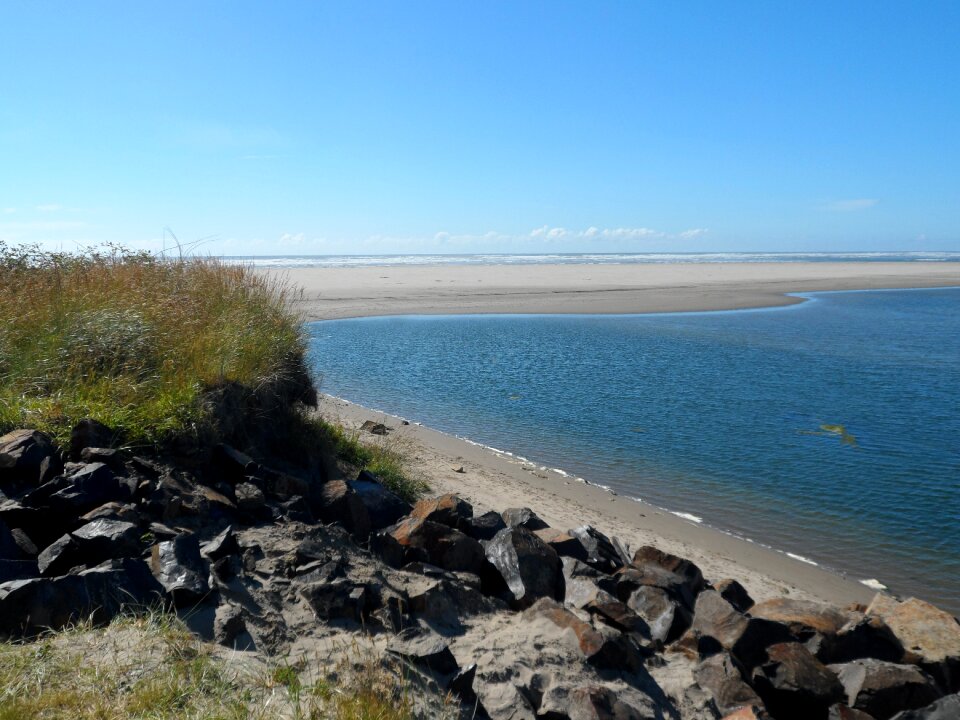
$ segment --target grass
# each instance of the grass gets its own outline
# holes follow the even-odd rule
[[[425,482],[412,477],[406,469],[407,461],[403,451],[396,441],[388,437],[380,436],[368,442],[361,441],[361,433],[357,430],[349,430],[340,425],[317,418],[313,420],[319,432],[323,434],[332,445],[337,456],[341,460],[360,469],[367,470],[377,476],[383,485],[409,502],[413,502],[430,488]]]
[[[0,720],[37,720],[55,718],[75,720],[193,720],[314,720],[325,717],[335,720],[411,720],[422,713],[415,711],[410,684],[396,666],[388,665],[371,653],[355,655],[353,663],[343,659],[333,674],[303,662],[292,665],[284,661],[271,667],[254,658],[242,658],[199,641],[173,616],[151,612],[143,616],[120,618],[106,628],[75,627],[28,642],[0,643]],[[443,698],[420,698],[422,706],[426,702],[443,711]],[[310,683],[303,678],[312,672],[318,678]]]
[[[20,426],[44,430],[64,442],[73,423],[92,416],[117,431],[128,444],[156,444],[179,435],[199,432],[215,413],[207,401],[213,388],[244,387],[251,393],[288,393],[291,387],[311,385],[304,366],[304,339],[301,322],[287,310],[292,290],[244,266],[227,264],[214,259],[167,259],[114,247],[74,254],[44,252],[35,247],[10,247],[0,242],[0,433]]]

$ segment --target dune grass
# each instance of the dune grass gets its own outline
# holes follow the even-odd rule
[[[226,264],[215,259],[168,259],[115,247],[74,254],[44,252],[35,247],[10,247],[0,242],[0,433],[19,426],[45,430],[61,441],[68,436],[70,427],[81,418],[94,417],[117,431],[131,444],[153,444],[204,425],[209,408],[202,400],[211,388],[234,384],[256,391],[280,385],[303,371],[304,344],[301,323],[288,309],[292,290],[243,265]]]
[[[243,657],[197,640],[174,616],[156,612],[119,618],[106,628],[79,626],[29,641],[0,643],[0,720],[37,720],[53,718],[76,720],[201,720],[312,720],[326,717],[335,720],[411,720],[415,715],[409,684],[399,667],[388,665],[372,654],[359,654],[350,661],[345,657],[333,671],[280,661],[269,664],[259,658]],[[427,700],[443,711],[443,697]]]

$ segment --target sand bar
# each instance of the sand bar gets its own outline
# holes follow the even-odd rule
[[[783,293],[814,291],[951,286],[960,286],[960,263],[880,262],[802,262],[794,263],[712,263],[580,265],[449,265],[306,268],[264,271],[285,278],[305,292],[296,307],[310,320],[381,315],[499,313],[637,313],[739,309],[791,304],[801,301]]]

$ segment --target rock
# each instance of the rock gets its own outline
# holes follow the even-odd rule
[[[235,488],[236,504],[239,509],[244,512],[256,516],[262,515],[265,508],[266,499],[262,490],[254,484],[250,482],[239,482]]]
[[[767,659],[752,672],[752,684],[773,716],[779,720],[808,720],[825,719],[830,706],[844,698],[844,690],[836,674],[821,663],[801,644],[794,642],[773,644],[767,648]]]
[[[690,626],[693,614],[677,601],[673,599],[669,593],[661,588],[653,586],[641,586],[631,593],[626,602],[627,606],[647,623],[652,639],[665,644],[670,643],[682,636]]]
[[[249,456],[226,444],[218,444],[213,448],[212,459],[227,480],[234,483],[243,481],[246,477],[257,474],[260,470],[260,466]]]
[[[81,459],[83,450],[90,447],[101,448],[107,448],[112,447],[117,439],[116,433],[105,425],[94,419],[88,418],[80,421],[71,429],[69,457],[74,460]]]
[[[81,450],[80,457],[81,461],[87,463],[99,462],[105,464],[115,471],[122,471],[124,466],[124,458],[123,454],[120,450],[111,448],[86,447]]]
[[[660,550],[652,546],[642,546],[634,554],[631,565],[638,568],[644,568],[653,564],[683,578],[692,595],[696,597],[706,586],[702,572],[695,564],[690,561]]]
[[[809,641],[808,646],[823,663],[830,664],[837,664],[868,657],[891,662],[900,662],[904,655],[904,649],[891,630],[880,617],[868,615],[850,620],[835,636],[822,638],[815,649]]]
[[[494,511],[489,512],[471,518],[465,522],[461,529],[466,534],[475,539],[485,541],[490,540],[501,530],[507,526],[500,514]]]
[[[447,691],[462,701],[470,703],[476,701],[476,695],[473,686],[477,668],[477,664],[472,664],[464,668],[459,668],[454,676],[447,685]]]
[[[495,599],[486,597],[476,589],[461,583],[453,573],[445,573],[445,577],[428,581],[418,589],[408,589],[407,605],[410,613],[429,620],[431,626],[444,625],[455,630],[460,629],[462,620],[481,614],[491,613],[505,608],[504,603]]]
[[[36,559],[23,559],[21,560],[0,560],[0,584],[15,580],[35,578],[40,575]]]
[[[0,489],[19,484],[34,485],[39,484],[42,464],[53,456],[56,450],[51,439],[45,434],[35,430],[23,429],[13,431],[0,437]]]
[[[37,560],[39,573],[43,576],[59,576],[67,574],[71,569],[82,564],[79,548],[75,539],[69,534],[65,534],[42,551],[39,555]]]
[[[540,598],[558,599],[563,597],[563,578],[560,561],[555,551],[528,530],[518,526],[501,530],[486,546],[486,557],[506,583],[512,606],[520,608],[527,607]]]
[[[876,720],[872,716],[860,710],[850,708],[842,703],[838,703],[828,708],[827,720]]]
[[[534,511],[529,508],[511,508],[504,511],[501,515],[503,520],[507,527],[514,528],[521,527],[527,530],[532,531],[547,528],[548,524],[538,517]]]
[[[389,428],[383,424],[368,420],[361,425],[360,429],[369,433],[383,436],[388,434]]]
[[[339,522],[357,539],[364,540],[369,536],[371,529],[371,521],[366,507],[355,490],[344,481],[338,480],[328,482],[324,485],[321,494],[321,516],[325,522]]]
[[[786,626],[769,620],[747,617],[737,611],[714,590],[705,590],[699,594],[696,601],[693,621],[689,630],[678,642],[682,646],[697,650],[702,658],[723,650],[729,651],[745,670],[750,670],[766,658],[765,649],[774,644],[787,642],[793,639]]]
[[[569,531],[569,533],[580,541],[587,553],[587,557],[584,562],[604,572],[611,573],[629,563],[629,559],[615,543],[616,542],[587,524]]]
[[[215,561],[228,556],[239,554],[240,550],[232,526],[227,526],[221,533],[211,540],[203,545],[201,551],[201,555],[212,561]]]
[[[602,633],[570,611],[548,598],[543,598],[528,609],[525,616],[531,619],[542,616],[561,629],[570,631],[580,651],[587,662],[600,669],[628,670],[636,670],[643,666],[644,659],[649,653],[641,648],[630,636],[617,633],[613,635]]]
[[[729,714],[742,707],[761,706],[762,702],[757,694],[744,680],[740,671],[728,653],[719,653],[701,662],[694,672],[694,677],[698,685],[710,693],[721,715]]]
[[[370,473],[366,471],[361,471],[357,479],[348,483],[352,490],[356,493],[366,509],[372,530],[378,530],[394,524],[411,511],[411,506],[394,493],[386,488]]]
[[[627,606],[608,593],[598,590],[595,596],[582,608],[593,616],[598,618],[603,622],[621,631],[633,633],[648,642],[651,638],[651,632],[648,624]]]
[[[388,643],[386,648],[387,652],[400,657],[417,666],[431,671],[440,675],[446,675],[459,672],[459,666],[446,641],[438,635],[427,630],[416,628],[410,628],[400,632]]]
[[[240,634],[246,632],[246,626],[243,616],[242,608],[225,602],[217,608],[214,621],[214,641],[222,645],[233,647],[235,641]]]
[[[573,558],[584,563],[588,558],[588,554],[586,549],[578,538],[574,537],[570,533],[552,528],[546,528],[534,531],[534,534],[555,550],[559,556]]]
[[[356,585],[348,580],[337,580],[330,582],[320,582],[312,583],[301,588],[299,592],[308,603],[317,617],[323,620],[345,619],[362,622],[370,608],[368,594],[366,587],[362,585]]]
[[[463,531],[469,526],[469,522],[473,517],[473,509],[471,504],[454,494],[447,494],[434,498],[418,500],[409,515],[417,518],[446,525]]]
[[[90,620],[97,624],[106,623],[125,607],[147,607],[156,603],[162,591],[141,560],[123,559],[74,575],[52,578],[40,578],[8,582],[0,585],[0,636],[17,637],[61,628],[75,622]]]
[[[151,550],[150,568],[154,575],[178,607],[197,603],[208,593],[207,574],[200,554],[198,538],[192,534],[181,534],[172,540],[161,542],[153,546]]]
[[[789,598],[777,598],[755,604],[749,612],[752,617],[765,619],[785,624],[799,641],[805,641],[817,633],[828,636],[836,635],[839,631],[850,619],[850,615],[830,606],[808,601]]]
[[[940,699],[924,708],[920,709],[904,711],[894,716],[892,720],[955,720],[960,717],[960,694],[955,694]]]
[[[615,595],[616,591],[616,583],[611,577],[597,570],[574,558],[566,557],[561,557],[562,569],[565,590],[564,599],[565,603],[574,607],[581,608],[589,602],[599,590]]]
[[[479,573],[485,568],[484,549],[477,541],[451,527],[413,517],[409,517],[390,528],[388,533],[404,550],[404,557],[407,562],[419,560],[425,560],[445,570]]]
[[[64,486],[51,494],[45,504],[57,511],[77,515],[85,513],[111,501],[127,501],[131,494],[128,488],[119,482],[112,470],[102,463],[92,463],[75,468],[65,475],[63,480]]]
[[[87,522],[99,519],[119,520],[136,524],[140,521],[135,505],[113,501],[104,504],[96,508],[81,516],[81,520]]]
[[[762,707],[754,706],[742,708],[730,714],[723,717],[722,720],[770,720],[770,716]]]
[[[0,519],[0,560],[21,560],[26,559],[31,556],[22,545],[29,549],[28,543],[32,546],[28,536],[20,530],[16,536],[13,531]],[[34,552],[33,557],[38,553]]]
[[[398,542],[391,533],[393,528],[388,528],[374,533],[369,536],[369,548],[372,553],[390,567],[399,569],[407,563],[407,549]]]
[[[929,673],[949,692],[957,692],[960,688],[960,625],[954,617],[930,604],[914,598],[894,605],[878,602],[876,598],[868,610],[868,614],[877,615],[885,622],[911,658]]]
[[[655,715],[653,704],[647,697],[639,708],[627,703],[622,693],[600,685],[583,686],[570,689],[557,685],[552,685],[544,695],[537,717],[543,720],[647,720],[661,715],[658,711]]]
[[[862,659],[830,667],[838,676],[846,694],[846,702],[850,707],[867,712],[878,720],[887,720],[897,712],[925,707],[941,695],[931,677],[915,666],[898,664],[872,659]]]
[[[696,601],[696,597],[693,593],[687,580],[681,576],[657,565],[650,564],[641,567],[629,566],[618,569],[613,576],[617,585],[617,596],[623,600],[627,600],[636,590],[642,587],[654,587],[662,589],[673,599],[678,602],[685,608],[692,610]]]
[[[733,579],[724,579],[714,584],[714,589],[737,610],[743,613],[747,613],[755,603],[745,588],[737,581]]]
[[[71,533],[79,545],[88,565],[97,564],[105,560],[139,555],[141,550],[139,529],[131,523],[109,519],[97,519],[87,523]]]

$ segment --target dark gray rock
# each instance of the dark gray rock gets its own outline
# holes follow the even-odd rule
[[[386,488],[370,473],[366,471],[361,471],[357,479],[348,483],[350,487],[357,495],[366,508],[372,530],[378,530],[394,524],[411,511],[411,506],[394,493]]]
[[[850,707],[867,712],[879,720],[886,720],[901,711],[922,708],[936,700],[941,694],[931,677],[915,666],[897,664],[874,659],[861,659],[847,663],[829,666],[837,674],[846,694],[846,702]]]
[[[46,504],[56,511],[77,515],[85,513],[110,501],[127,501],[132,494],[125,484],[120,483],[111,469],[102,463],[93,463],[80,466],[68,472],[63,479],[65,486],[51,494]]]
[[[472,664],[464,668],[459,668],[447,685],[447,691],[463,702],[473,702],[477,699],[473,686],[477,668],[477,664]]]
[[[502,512],[502,518],[507,527],[514,528],[520,527],[530,531],[542,529],[549,527],[547,523],[537,516],[535,512],[529,508],[510,508]]]
[[[225,602],[217,608],[214,621],[214,642],[229,647],[234,647],[236,639],[247,630],[243,615],[242,608]]]
[[[317,617],[322,620],[346,619],[361,622],[370,609],[370,600],[366,587],[362,585],[357,585],[347,580],[338,580],[330,582],[318,582],[309,584],[301,588],[299,592],[308,603]]]
[[[634,567],[643,568],[650,566],[656,566],[682,577],[686,586],[694,597],[700,593],[706,586],[701,570],[695,564],[690,561],[671,554],[652,546],[642,546],[635,552],[631,563]]]
[[[569,534],[577,538],[586,550],[587,556],[584,562],[606,573],[611,573],[628,564],[629,559],[617,542],[589,525],[586,525],[569,530]]]
[[[690,626],[692,619],[692,613],[666,591],[661,588],[653,586],[641,586],[631,593],[626,602],[627,606],[647,623],[652,639],[665,644],[670,643],[682,636]]]
[[[96,623],[108,622],[125,607],[148,607],[157,603],[163,592],[141,560],[125,559],[112,561],[101,566],[78,574],[54,578],[40,578],[8,582],[0,585],[0,636],[12,637],[27,636],[51,629],[59,629],[69,624],[88,619]]]
[[[626,605],[608,593],[598,590],[597,594],[582,608],[593,616],[608,625],[621,631],[633,633],[644,641],[651,641],[651,631],[646,622],[635,613]]]
[[[838,703],[829,708],[827,718],[827,720],[876,720],[874,717],[860,710],[849,708],[846,704]]]
[[[37,558],[38,570],[42,576],[59,576],[67,574],[72,568],[82,565],[81,555],[78,543],[70,534],[65,534],[42,551]]]
[[[628,599],[636,590],[642,587],[654,587],[662,589],[685,608],[692,610],[697,598],[686,579],[680,575],[654,564],[650,564],[642,566],[628,566],[618,569],[613,576],[617,584],[617,596],[624,600]]]
[[[844,699],[844,690],[836,674],[821,663],[801,644],[794,642],[773,644],[767,648],[767,659],[752,672],[752,685],[763,700],[766,707],[777,720],[825,720],[830,706]]]
[[[46,460],[55,454],[56,449],[48,435],[35,430],[24,429],[14,431],[0,437],[0,488],[10,488],[19,484],[38,485],[41,474],[41,467]]]
[[[80,460],[85,463],[92,463],[97,462],[105,464],[115,471],[122,471],[124,467],[124,454],[120,449],[110,448],[84,447],[80,454]]]
[[[615,595],[616,591],[616,583],[612,578],[579,560],[569,557],[561,557],[562,569],[564,581],[564,602],[574,607],[581,608],[589,602],[599,590]]]
[[[446,570],[479,573],[485,569],[484,549],[478,541],[451,527],[410,516],[392,527],[387,532],[404,550],[404,562],[426,561]]]
[[[926,708],[904,711],[894,716],[892,720],[957,720],[960,716],[960,694],[954,694],[940,699],[925,707]]]
[[[387,652],[402,658],[414,665],[442,676],[459,672],[459,666],[450,649],[447,642],[440,636],[427,630],[416,628],[409,628],[398,633],[396,637],[387,644]]]
[[[465,522],[462,527],[462,531],[474,539],[486,541],[491,539],[501,530],[507,527],[501,515],[493,510],[478,516],[474,516]]]
[[[109,559],[137,556],[141,553],[140,533],[137,527],[131,523],[113,519],[97,519],[85,524],[71,533],[79,546],[86,565],[95,565]]]
[[[240,550],[232,526],[227,526],[223,531],[211,540],[203,545],[201,551],[201,555],[212,561],[215,561],[228,556],[239,554]]]
[[[234,483],[243,481],[248,475],[256,475],[260,470],[260,466],[249,456],[226,444],[219,444],[213,448],[212,458],[213,462],[227,480]]]
[[[0,560],[22,560],[30,557],[29,553],[25,552],[23,548],[12,530],[0,519]],[[29,539],[24,533],[22,537],[29,541]]]
[[[560,557],[566,557],[575,559],[585,563],[589,558],[587,550],[579,539],[568,532],[552,528],[543,528],[545,529],[535,530],[534,534],[555,550]]]
[[[724,579],[714,584],[714,589],[737,610],[746,614],[755,603],[745,588],[737,581],[733,579]]]
[[[237,507],[243,512],[253,515],[261,515],[265,507],[266,499],[262,490],[253,483],[244,481],[237,484],[234,490],[235,494]]]
[[[357,539],[361,541],[366,540],[371,530],[371,520],[366,507],[356,491],[347,483],[341,480],[336,480],[325,483],[321,492],[321,516],[324,521],[329,523],[338,522],[345,528]]]
[[[544,693],[537,716],[539,720],[648,720],[649,718],[661,716],[659,712],[655,714],[651,702],[646,702],[639,708],[629,704],[621,694],[610,688],[600,685],[588,685],[570,689],[560,685],[553,685]]]
[[[115,445],[117,438],[116,433],[104,424],[94,419],[84,419],[77,423],[71,430],[69,454],[72,460],[80,460],[84,449],[89,447],[100,448],[109,448]]]
[[[827,636],[834,636],[851,620],[850,614],[831,606],[819,603],[789,598],[776,598],[756,604],[749,610],[752,617],[770,620],[786,625],[797,639],[804,641],[816,634]]]
[[[904,655],[904,649],[891,630],[879,617],[869,615],[853,619],[841,628],[834,636],[818,636],[819,642],[808,644],[822,662],[829,664],[839,664],[862,658],[873,658],[890,662],[900,662]]]
[[[727,715],[741,707],[762,704],[758,695],[745,681],[739,668],[728,653],[722,652],[703,660],[694,672],[694,677],[698,685],[710,693],[721,715]]]
[[[192,534],[182,534],[171,540],[158,543],[151,550],[150,568],[156,578],[170,596],[176,606],[181,607],[194,604],[202,600],[209,591],[207,580],[207,572],[200,554],[198,538]]]
[[[561,562],[555,551],[531,532],[521,527],[502,529],[486,546],[486,558],[503,579],[508,589],[509,602],[515,607],[521,608],[529,606],[539,598],[561,599],[564,594]]]

